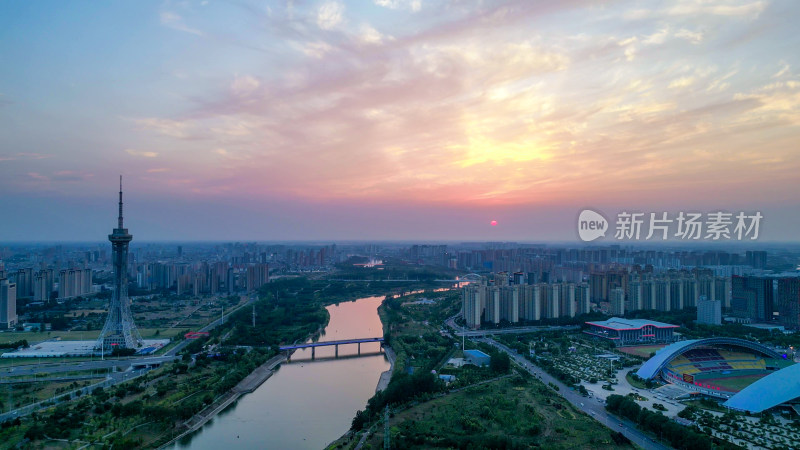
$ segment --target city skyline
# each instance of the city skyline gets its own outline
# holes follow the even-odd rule
[[[758,242],[797,241],[796,224],[800,221],[799,178],[800,81],[792,19],[800,7],[788,1],[678,1],[649,11],[630,3],[562,2],[555,4],[514,1],[472,4],[382,0],[360,5],[334,1],[229,5],[206,1],[152,4],[101,4],[76,2],[64,10],[45,2],[0,4],[0,56],[9,69],[0,74],[0,210],[8,213],[0,224],[0,241],[99,241],[111,223],[106,213],[119,166],[126,180],[126,206],[141,242],[171,240],[386,240],[575,241],[576,215],[587,206],[612,215],[619,211],[760,211],[764,217]]]

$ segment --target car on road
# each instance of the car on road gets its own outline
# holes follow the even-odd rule
[[[619,423],[619,427],[623,427],[623,423]]]

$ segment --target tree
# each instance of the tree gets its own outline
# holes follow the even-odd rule
[[[510,370],[510,359],[507,353],[503,352],[492,353],[490,360],[490,369],[497,373],[508,373]]]

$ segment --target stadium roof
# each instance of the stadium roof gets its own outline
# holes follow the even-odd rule
[[[623,330],[638,330],[643,328],[646,326],[652,326],[658,328],[676,328],[679,326],[660,322],[643,319],[626,319],[614,317],[603,321],[585,322],[590,325],[622,331]]]
[[[645,379],[651,379],[657,376],[660,371],[664,369],[668,363],[681,354],[689,350],[700,347],[708,346],[725,345],[743,348],[760,353],[771,358],[781,359],[783,357],[776,352],[761,344],[737,338],[718,337],[716,338],[711,338],[692,340],[686,340],[673,343],[657,351],[655,355],[644,363],[641,368],[636,372],[638,376]]]
[[[800,376],[800,364],[794,364],[760,379],[739,392],[729,399],[722,405],[730,408],[754,413],[758,413],[800,397],[800,385],[797,381]]]

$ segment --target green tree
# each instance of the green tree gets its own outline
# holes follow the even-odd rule
[[[503,352],[496,352],[491,355],[490,362],[490,369],[497,373],[508,373],[510,370],[510,359],[507,353]]]

